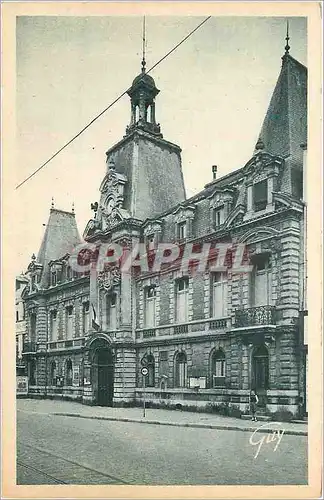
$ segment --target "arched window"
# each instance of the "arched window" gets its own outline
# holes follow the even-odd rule
[[[135,107],[135,123],[138,123],[139,119],[139,107],[137,104]]]
[[[212,353],[211,362],[212,387],[225,387],[225,367],[226,369],[225,354],[222,349],[218,349]]]
[[[69,358],[66,362],[65,380],[65,385],[68,386],[72,386],[72,362]]]
[[[34,386],[32,385],[36,385],[36,362],[35,360],[31,360],[29,364],[29,385]]]
[[[54,360],[51,364],[50,369],[50,384],[53,386],[57,385],[57,368],[56,363]]]
[[[186,354],[183,352],[176,354],[175,363],[175,387],[186,387],[187,383],[187,361]]]
[[[146,382],[147,387],[154,387],[155,385],[155,363],[154,356],[152,355],[148,355],[147,358],[147,367],[148,371],[147,380],[147,384]]]
[[[269,356],[267,347],[264,344],[254,349],[252,357],[252,388],[256,390],[256,391],[269,388]]]
[[[147,108],[146,114],[147,113],[146,121],[150,123],[152,122],[152,110],[151,105],[148,105]]]

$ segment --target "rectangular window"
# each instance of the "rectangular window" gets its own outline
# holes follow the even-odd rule
[[[215,375],[217,378],[220,377],[225,377],[225,360],[221,360],[223,359],[219,360],[216,360],[215,363]]]
[[[219,272],[221,273],[216,273],[212,275],[212,318],[219,318],[226,317],[228,313],[227,307],[228,299],[228,290],[227,273],[223,273]]]
[[[51,340],[53,341],[57,340],[58,336],[58,324],[57,311],[51,311],[50,316],[50,326]]]
[[[115,293],[113,293],[107,295],[107,326],[109,330],[116,330],[117,326],[117,297]]]
[[[271,305],[272,286],[271,271],[271,261],[268,255],[258,255],[254,260],[254,264],[251,282],[251,288],[252,306],[256,307],[264,305]]]
[[[36,341],[36,313],[32,313],[30,316],[30,328],[31,332],[30,337],[30,341],[32,342]]]
[[[156,287],[154,286],[150,286],[145,289],[145,316],[144,314],[145,327],[155,327],[156,323],[155,318],[156,293]]]
[[[83,302],[83,333],[87,333],[89,331],[90,327],[90,313],[89,302],[85,302],[84,304]]]
[[[179,279],[176,283],[176,319],[177,323],[184,323],[188,321],[188,287],[189,281],[187,277]]]
[[[66,271],[66,276],[67,280],[71,280],[72,274],[72,270],[70,266],[67,266]]]
[[[68,339],[68,340],[73,338],[73,306],[68,306],[66,309],[66,339]]]
[[[168,351],[160,351],[159,356],[159,372],[160,376],[168,376],[169,369],[168,362]]]
[[[20,311],[16,310],[16,322],[20,321],[19,320],[19,312]]]
[[[214,227],[216,228],[220,226],[224,223],[224,207],[221,207],[214,209],[214,213],[213,211],[214,217]]]
[[[253,194],[254,210],[256,211],[260,211],[265,209],[267,205],[267,179],[262,181],[254,184],[253,187]]]
[[[56,286],[57,282],[57,271],[53,271],[51,274],[51,284],[52,286]]]
[[[182,223],[178,223],[177,228],[177,238],[180,240],[184,240],[187,236],[187,223],[185,222],[180,222]]]

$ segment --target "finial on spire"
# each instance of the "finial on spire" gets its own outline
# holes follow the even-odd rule
[[[145,73],[146,62],[145,57],[146,33],[145,16],[143,16],[143,32],[142,41],[143,39],[142,52],[143,56],[142,61],[142,73]]]
[[[52,197],[51,206],[52,210],[54,207],[54,197]]]
[[[72,212],[74,215],[75,211],[75,205],[73,200],[72,205]]]
[[[290,38],[289,35],[289,20],[287,20],[287,26],[286,39],[285,37],[286,42],[285,51],[285,55],[288,55],[289,53],[290,48],[289,43]]]
[[[264,147],[264,143],[261,137],[260,136],[256,144],[255,149],[255,150],[259,152],[260,151],[264,150],[265,146]]]

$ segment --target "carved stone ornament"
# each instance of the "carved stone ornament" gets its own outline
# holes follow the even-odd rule
[[[105,228],[110,228],[121,222],[123,218],[118,209],[118,208],[115,207],[110,211],[104,208],[101,208],[101,215],[103,219],[105,224]]]
[[[109,291],[115,286],[119,284],[121,279],[121,273],[119,268],[115,267],[108,270],[103,271],[98,274],[98,280],[99,288],[105,290],[105,291]]]
[[[191,205],[190,206],[182,207],[183,206],[178,207],[176,211],[172,213],[174,216],[174,220],[176,223],[180,223],[194,218],[195,210],[195,206]]]
[[[246,173],[250,178],[254,182],[258,182],[266,178],[270,175],[278,175],[280,170],[283,165],[283,158],[269,154],[262,151],[256,154],[249,162],[246,167]]]
[[[153,221],[146,224],[144,230],[144,235],[146,236],[155,233],[161,232],[161,224],[162,223]]]

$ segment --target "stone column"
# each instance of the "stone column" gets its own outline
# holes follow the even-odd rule
[[[247,188],[247,211],[250,212],[252,211],[253,207],[252,190],[252,185],[248,185]]]
[[[151,122],[154,124],[156,124],[155,109],[155,104],[156,103],[152,102],[151,107]]]
[[[98,288],[98,272],[94,255],[91,262],[90,277],[90,331],[94,330],[92,329],[92,319],[96,321],[97,324],[99,324],[100,313],[99,309]],[[94,310],[96,315],[96,319],[95,320]]]
[[[269,177],[267,183],[267,209],[271,209],[273,204],[273,195],[274,183],[274,179],[273,177]]]
[[[131,343],[125,344],[121,343],[116,345],[116,355],[114,369],[114,396],[113,401],[117,406],[122,403],[132,401],[135,397],[136,375],[136,356],[135,345]]]

